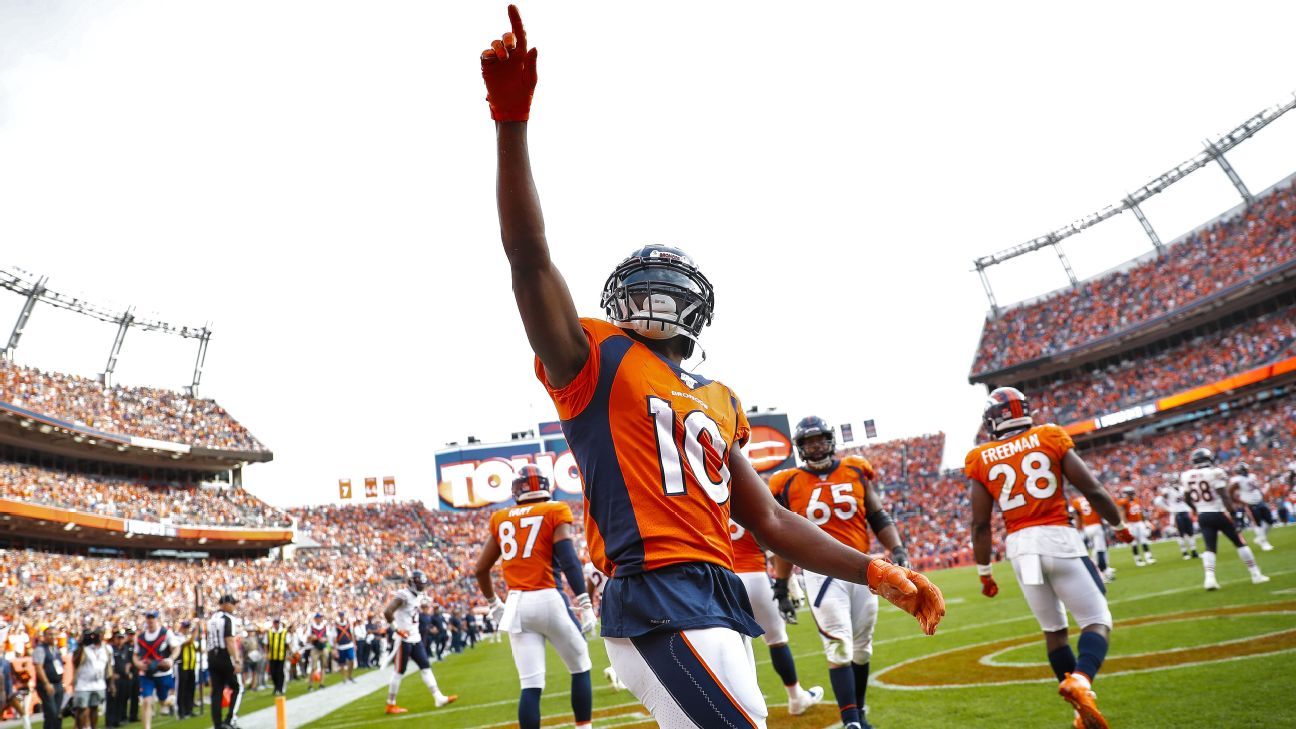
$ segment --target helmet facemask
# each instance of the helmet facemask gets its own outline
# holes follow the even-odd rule
[[[609,321],[646,339],[664,341],[679,336],[685,338],[684,358],[691,357],[701,329],[710,324],[714,303],[714,293],[710,283],[682,252],[659,246],[651,246],[624,260],[606,280],[601,302]]]
[[[833,433],[827,432],[808,435],[800,439],[797,443],[798,452],[803,461],[814,470],[823,470],[830,466],[835,452],[835,439]]]

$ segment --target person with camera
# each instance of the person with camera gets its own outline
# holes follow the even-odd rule
[[[41,640],[35,648],[32,656],[37,682],[37,690],[44,718],[43,729],[62,729],[62,709],[64,701],[64,685],[63,680],[64,660],[57,642],[57,629],[52,625],[45,628],[41,635]]]
[[[160,622],[158,610],[147,610],[145,614],[145,628],[137,636],[133,663],[138,672],[141,707],[140,717],[144,729],[151,729],[154,707],[157,702],[165,702],[174,687],[173,665],[178,658],[183,641],[180,637],[168,631]]]
[[[103,641],[101,629],[92,627],[85,632],[73,655],[74,678],[73,691],[73,707],[76,713],[76,729],[96,729],[101,707],[106,704],[108,687],[114,678],[112,653]]]
[[[218,610],[207,623],[207,634],[210,646],[208,657],[211,681],[211,713],[214,729],[237,729],[237,715],[242,699],[242,682],[243,660],[240,650],[237,621],[233,613],[238,600],[228,593],[220,597]],[[230,690],[228,718],[222,720],[223,693],[226,689]]]

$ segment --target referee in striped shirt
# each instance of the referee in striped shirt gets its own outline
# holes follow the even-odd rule
[[[243,663],[237,638],[236,620],[232,614],[238,601],[231,595],[226,594],[220,598],[218,611],[209,620],[207,628],[210,649],[208,653],[212,698],[211,709],[214,729],[237,729],[237,714],[242,698],[242,675]],[[222,722],[222,702],[223,691],[228,688],[231,692],[228,718]]]

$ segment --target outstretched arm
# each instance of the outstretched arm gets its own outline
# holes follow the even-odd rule
[[[527,119],[536,81],[536,49],[528,49],[525,30],[516,6],[508,6],[512,29],[482,54],[482,70],[493,118],[497,121],[497,201],[501,238],[510,266],[513,291],[529,342],[544,366],[550,385],[559,388],[571,382],[585,363],[590,349],[568,287],[550,258],[542,212],[531,169],[527,139]]]
[[[847,547],[807,520],[779,505],[736,443],[730,450],[732,519],[753,532],[758,540],[777,554],[776,569],[782,578],[792,563],[817,573],[864,585],[918,618],[925,633],[933,634],[944,612],[944,602],[939,590],[920,574]]]

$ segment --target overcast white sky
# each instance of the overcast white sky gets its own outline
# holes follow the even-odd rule
[[[986,305],[971,259],[1026,240],[1103,206],[1195,153],[1202,143],[1296,90],[1291,51],[1294,3],[861,3],[531,2],[520,6],[541,59],[530,135],[552,248],[584,314],[596,315],[604,276],[629,250],[647,241],[678,244],[693,254],[717,287],[716,321],[702,337],[710,358],[701,371],[726,382],[749,404],[853,422],[875,417],[884,439],[944,429],[948,463],[958,463],[977,426],[983,391],[965,382]],[[50,286],[184,323],[214,322],[203,393],[216,398],[275,451],[276,460],[248,470],[248,486],[277,504],[333,499],[338,478],[396,475],[403,496],[432,496],[434,449],[469,434],[495,440],[552,416],[513,306],[495,218],[493,136],[476,56],[507,27],[504,2],[155,2],[0,0],[0,260],[50,277]],[[103,369],[114,327],[38,308],[17,353],[22,363],[92,376]],[[1167,241],[1238,202],[1224,175],[1211,166],[1144,208]],[[118,369],[119,381],[179,387],[188,383],[195,349],[188,342],[132,331]],[[1296,171],[1295,113],[1229,155],[1254,192]],[[1149,249],[1137,222],[1127,214],[1065,244],[1079,275],[1091,275]],[[1055,256],[1045,251],[991,272],[1002,303],[1040,294],[1066,283]],[[0,291],[0,336],[7,335],[22,300]]]

